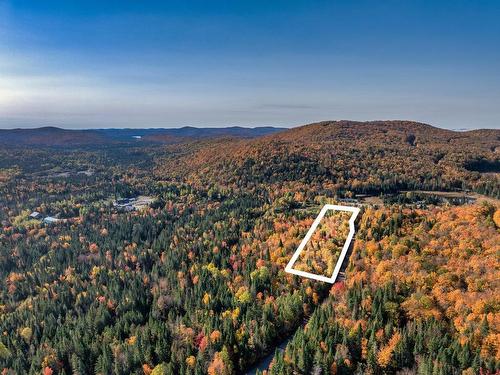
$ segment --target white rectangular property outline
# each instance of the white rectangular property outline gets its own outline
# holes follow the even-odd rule
[[[334,283],[337,277],[355,232],[355,228],[354,223],[357,216],[360,211],[359,207],[342,206],[338,205],[326,204],[323,207],[305,236],[285,268],[285,271],[292,274],[330,283]],[[338,259],[332,276],[328,277],[294,269],[292,267],[298,258],[301,252],[304,248],[328,210],[344,211],[353,212],[349,220],[349,233],[343,247]]]

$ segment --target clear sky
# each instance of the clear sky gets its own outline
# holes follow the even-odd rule
[[[0,0],[0,128],[29,127],[52,125],[67,128],[217,126],[293,126],[320,120],[339,119],[367,120],[380,119],[410,119],[448,128],[500,128],[500,1],[412,1],[408,0],[336,1],[253,0],[203,1],[156,1],[136,0],[104,1]]]

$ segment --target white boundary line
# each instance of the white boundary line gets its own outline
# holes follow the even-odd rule
[[[354,223],[356,218],[360,211],[358,207],[345,206],[326,204],[323,207],[305,236],[285,268],[286,272],[320,281],[331,283],[334,283],[336,279],[355,232],[355,228]],[[328,210],[344,211],[353,212],[349,220],[349,233],[343,247],[336,264],[332,277],[328,277],[294,269],[293,266],[296,261],[312,235]]]

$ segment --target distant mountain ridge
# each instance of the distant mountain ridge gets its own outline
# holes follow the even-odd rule
[[[88,129],[82,130],[64,129],[56,127],[45,127],[26,129],[0,129],[0,145],[19,146],[53,146],[64,147],[79,146],[102,145],[110,143],[131,143],[135,142],[168,143],[175,143],[193,139],[228,137],[247,139],[277,133],[285,128],[267,127],[260,127],[250,128],[242,127],[212,128],[199,128],[186,126],[181,128],[157,128],[135,129],[126,128],[122,129]]]
[[[129,143],[143,141],[154,143],[177,143],[190,140],[227,137],[245,139],[269,136],[274,140],[289,141],[299,140],[303,137],[309,141],[320,140],[326,140],[330,137],[348,139],[391,133],[419,133],[421,141],[429,136],[433,136],[433,141],[454,138],[454,139],[474,137],[476,138],[499,137],[499,131],[494,129],[483,129],[464,131],[455,131],[436,127],[418,122],[393,120],[389,121],[368,121],[364,122],[344,120],[338,121],[325,121],[292,128],[286,128],[267,126],[253,128],[236,126],[220,128],[201,128],[189,126],[177,128],[114,128],[92,129],[65,129],[51,126],[35,128],[20,129],[0,129],[0,145],[19,146],[75,146],[96,145],[110,143]]]
[[[0,129],[0,145],[17,146],[67,146],[103,144],[107,140],[100,134],[93,130],[70,130],[54,127],[40,127],[42,128],[24,129],[7,129],[9,130]]]

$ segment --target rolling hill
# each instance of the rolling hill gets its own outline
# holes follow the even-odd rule
[[[498,174],[500,170],[500,130],[483,130],[459,132],[437,128],[426,124],[407,121],[375,121],[371,122],[329,121],[302,126],[259,138],[247,140],[230,140],[218,139],[192,143],[181,147],[173,146],[169,149],[175,157],[167,156],[157,168],[158,174],[166,173],[184,177],[188,181],[204,184],[214,181],[224,184],[240,186],[257,183],[275,183],[298,182],[306,184],[321,184],[337,190],[350,190],[360,193],[376,193],[398,189],[478,189],[489,194],[499,195]]]

